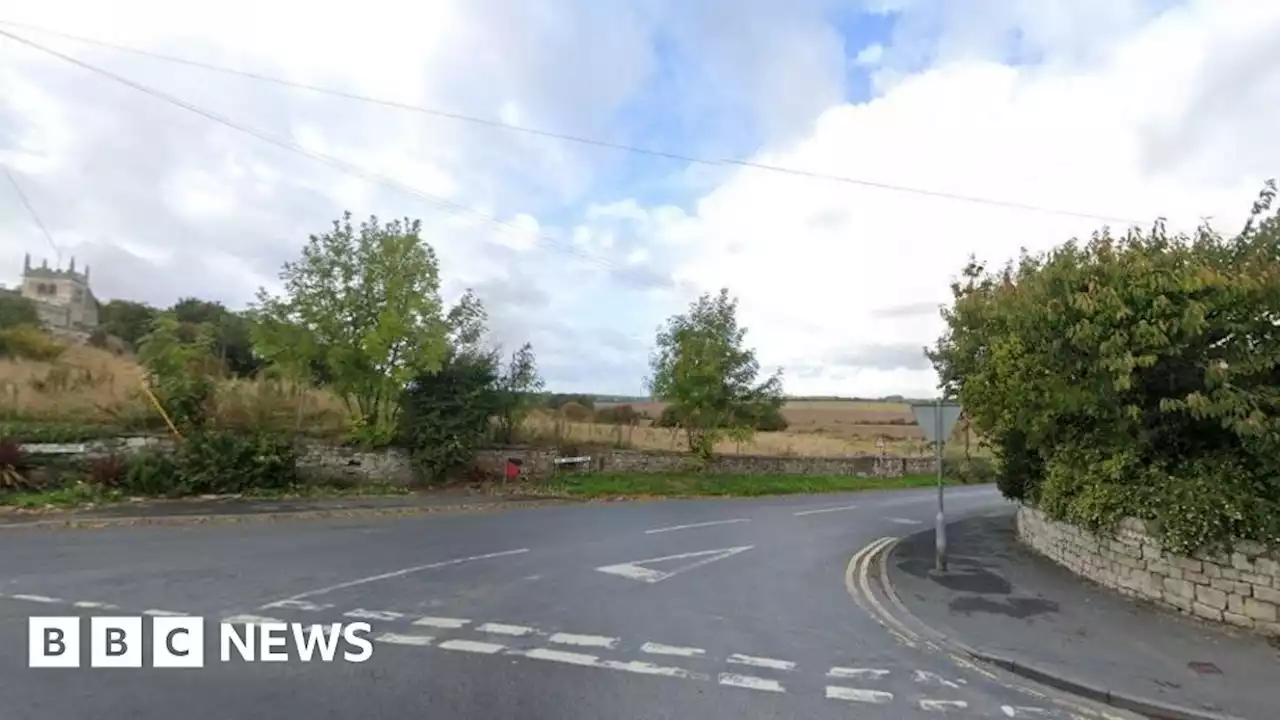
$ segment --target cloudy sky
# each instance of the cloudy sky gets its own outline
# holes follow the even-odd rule
[[[370,0],[342,7],[276,0],[176,3],[157,0],[0,0],[0,29],[106,71],[107,76],[0,36],[0,154],[66,259],[90,264],[96,294],[164,305],[189,295],[242,307],[304,243],[341,214],[420,217],[441,258],[447,297],[473,286],[489,306],[494,334],[509,346],[532,340],[551,389],[640,393],[655,327],[701,291],[730,287],[764,366],[783,366],[791,394],[928,396],[936,384],[920,350],[940,332],[937,308],[969,253],[995,263],[1112,225],[1166,218],[1179,228],[1210,218],[1224,233],[1237,229],[1263,181],[1280,172],[1280,3],[1257,0],[670,0]],[[16,282],[24,253],[55,259],[48,242],[7,181],[0,183],[0,282]],[[202,69],[53,34],[49,31],[389,101],[380,105]],[[395,103],[664,152],[682,160],[578,143],[398,108]],[[727,159],[867,181],[841,182],[749,167]],[[142,85],[189,106],[185,109],[110,77]],[[995,204],[940,198],[939,193],[997,200]]]

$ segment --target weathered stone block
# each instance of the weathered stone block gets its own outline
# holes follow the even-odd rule
[[[1270,603],[1280,605],[1280,590],[1262,586],[1253,586],[1253,596],[1261,601]]]
[[[1203,574],[1210,579],[1221,577],[1221,571],[1220,567],[1214,564],[1206,562],[1204,563]]]
[[[1216,608],[1197,602],[1192,604],[1192,614],[1198,617],[1209,620],[1217,621],[1221,621],[1223,613],[1221,609]]]
[[[1231,612],[1223,612],[1223,619],[1224,622],[1243,627],[1251,627],[1255,624],[1254,620],[1244,615]]]
[[[1237,594],[1228,594],[1227,599],[1228,603],[1227,610],[1232,613],[1242,615],[1244,614],[1244,607],[1245,597]]]
[[[1189,598],[1166,591],[1163,596],[1164,601],[1168,604],[1184,612],[1191,613],[1193,601]]]
[[[1195,592],[1196,600],[1200,603],[1214,609],[1219,610],[1227,609],[1227,594],[1220,590],[1205,586],[1197,586]]]
[[[1272,603],[1259,600],[1255,598],[1246,598],[1244,605],[1244,614],[1251,619],[1267,622],[1276,622],[1280,617],[1277,612],[1277,606]]]
[[[1253,572],[1254,568],[1252,557],[1237,551],[1231,554],[1231,566],[1237,570]]]
[[[1272,578],[1261,574],[1241,571],[1239,581],[1256,586],[1270,586]]]
[[[1187,581],[1197,585],[1208,585],[1210,580],[1208,576],[1203,574],[1188,571],[1184,571],[1183,575],[1183,579],[1187,580]]]
[[[1214,578],[1210,580],[1210,585],[1225,592],[1237,594],[1243,596],[1252,596],[1253,586],[1242,582],[1220,578]]]
[[[1197,573],[1201,573],[1203,569],[1203,562],[1195,559],[1171,555],[1170,554],[1169,559],[1170,564],[1182,570]]]

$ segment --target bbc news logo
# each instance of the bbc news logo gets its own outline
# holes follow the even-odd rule
[[[309,625],[298,623],[219,623],[219,658],[222,663],[230,662],[236,657],[245,662],[287,662],[291,660],[333,662],[337,659],[354,663],[366,662],[372,656],[373,644],[367,637],[372,627],[366,622]],[[81,635],[82,621],[81,617],[29,617],[29,667],[80,668],[82,647],[88,645],[89,667],[140,668],[144,666],[144,617],[90,617],[87,641]],[[205,663],[205,623],[203,618],[194,616],[151,617],[151,668],[202,668]]]

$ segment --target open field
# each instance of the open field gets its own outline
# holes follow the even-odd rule
[[[125,431],[165,431],[164,422],[143,390],[143,370],[132,357],[86,346],[70,346],[53,362],[14,358],[0,359],[0,422],[61,423],[78,426],[108,426]],[[873,454],[918,455],[929,452],[906,403],[839,400],[798,400],[787,403],[783,411],[791,427],[785,432],[758,433],[752,443],[720,442],[717,453],[810,456],[843,456]],[[342,438],[351,425],[342,403],[329,392],[270,378],[247,380],[227,379],[219,385],[214,415],[219,426],[233,428],[265,427],[325,438]],[[574,446],[604,445],[679,452],[688,448],[682,432],[648,426],[647,421],[637,426],[618,426],[588,422],[569,422],[549,411],[535,411],[522,428],[525,440],[539,444]],[[654,418],[661,414],[663,403],[633,403],[634,408]],[[950,449],[962,453],[964,432],[960,431]],[[975,443],[971,443],[972,454],[979,454]]]

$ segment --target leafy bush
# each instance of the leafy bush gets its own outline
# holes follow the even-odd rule
[[[178,494],[181,488],[178,477],[178,464],[171,453],[153,450],[146,450],[127,455],[123,485],[123,489],[131,494],[141,496],[161,496]]]
[[[240,493],[250,489],[268,490],[288,488],[298,483],[297,456],[292,442],[277,436],[264,433],[245,435],[221,431],[203,431],[191,435],[181,442],[175,455],[177,482],[172,491],[181,494],[217,494]]]
[[[779,432],[787,429],[790,425],[781,411],[780,404],[770,403],[763,403],[741,408],[734,418],[725,427],[729,427],[739,422],[755,431],[764,432]],[[662,411],[659,418],[654,422],[654,427],[673,428],[682,426],[677,408],[673,405],[667,405]]]
[[[1244,231],[1229,239],[1202,227],[1193,237],[1169,235],[1161,222],[1145,233],[1136,229],[1119,239],[1102,230],[1084,245],[1072,242],[1042,256],[1025,255],[998,273],[972,261],[954,287],[955,305],[943,313],[948,329],[930,355],[949,392],[959,397],[976,432],[994,446],[1000,459],[1000,487],[1008,497],[1038,504],[1050,516],[1097,530],[1110,531],[1119,517],[1133,516],[1149,521],[1171,552],[1224,549],[1242,538],[1280,546],[1280,318],[1280,214],[1270,212],[1276,189],[1273,181],[1263,192]]]
[[[416,470],[429,481],[438,481],[449,473],[463,469],[473,460],[476,450],[487,437],[491,416],[497,412],[499,403],[497,388],[498,372],[492,356],[464,356],[447,359],[439,371],[418,375],[402,395],[398,417],[397,444],[410,452]]]
[[[23,324],[0,330],[0,356],[5,357],[23,358],[43,362],[49,362],[58,358],[66,349],[66,345],[55,340],[36,325]]]

